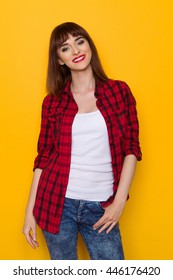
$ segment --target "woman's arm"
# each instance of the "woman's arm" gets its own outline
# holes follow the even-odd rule
[[[134,176],[137,159],[134,155],[130,154],[125,157],[122,170],[120,179],[118,189],[113,202],[112,204],[105,208],[105,212],[101,219],[99,219],[97,223],[92,227],[95,229],[101,227],[98,232],[100,233],[105,229],[107,229],[107,233],[109,233],[119,220],[125,206],[130,187],[131,184]]]
[[[36,239],[36,224],[35,219],[33,215],[33,209],[35,204],[35,200],[37,191],[38,184],[42,171],[47,165],[52,150],[54,146],[52,132],[49,119],[50,112],[52,109],[52,104],[54,109],[56,103],[54,103],[54,97],[50,95],[47,95],[43,101],[42,106],[42,110],[41,127],[38,142],[37,151],[38,153],[36,158],[35,158],[33,170],[34,170],[34,174],[32,182],[31,187],[30,193],[26,209],[25,219],[24,223],[23,232],[29,244],[34,248],[38,247],[38,243]]]
[[[36,234],[36,224],[35,219],[33,215],[33,210],[35,202],[36,195],[38,183],[40,178],[41,172],[42,174],[42,169],[37,168],[36,170],[35,168],[33,179],[32,181],[30,193],[26,209],[25,218],[23,229],[23,232],[28,242],[31,246],[31,247],[35,249],[38,245]]]

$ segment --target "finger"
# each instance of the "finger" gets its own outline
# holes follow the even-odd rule
[[[106,224],[104,223],[108,220],[107,219],[104,214],[93,226],[94,230],[98,228],[104,224]]]
[[[116,226],[117,222],[113,222],[106,232],[107,234]]]
[[[35,244],[38,246],[37,237],[36,231],[36,227],[33,227],[32,230],[32,238]]]
[[[25,236],[27,241],[32,248],[35,249],[37,246],[38,248],[38,245],[37,241],[34,241],[32,235],[31,236],[31,231],[30,230],[26,230],[23,232]]]
[[[111,225],[112,221],[110,221],[106,223],[99,229],[98,233],[100,233],[104,231],[105,229]]]
[[[34,246],[34,247],[38,247],[38,245],[36,233],[36,226],[32,226],[30,231],[29,234],[30,240]]]
[[[35,240],[34,240],[32,235],[30,233],[30,242],[31,242],[33,246],[31,247],[34,247],[34,250],[37,246],[38,248],[38,242]]]
[[[30,233],[26,234],[25,235],[26,239],[30,246],[34,249],[35,249],[35,243],[34,245],[31,235],[30,237]]]

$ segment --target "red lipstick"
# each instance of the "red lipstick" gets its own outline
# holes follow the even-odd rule
[[[74,63],[78,63],[84,60],[85,59],[85,55],[81,55],[77,57],[76,57],[71,61]]]

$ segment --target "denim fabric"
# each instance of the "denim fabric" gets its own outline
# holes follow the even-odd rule
[[[93,231],[93,226],[103,215],[105,210],[101,207],[100,202],[96,202],[81,200],[77,200],[73,199],[65,198],[65,200],[59,233],[53,234],[46,231],[43,231],[46,240],[50,255],[53,260],[78,260],[77,251],[77,243],[78,231],[80,232],[87,248],[91,259],[94,260],[120,260],[124,259],[124,256],[121,238],[118,224],[107,234],[105,229],[102,233],[98,233],[98,229]]]

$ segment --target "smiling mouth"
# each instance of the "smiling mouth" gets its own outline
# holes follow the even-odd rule
[[[74,62],[72,63],[77,63],[83,61],[85,59],[85,55],[80,55],[82,56],[77,57],[72,60]]]

